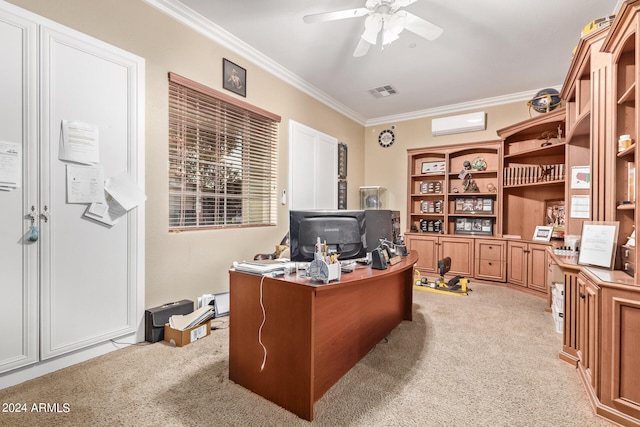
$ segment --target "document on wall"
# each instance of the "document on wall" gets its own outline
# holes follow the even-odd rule
[[[571,197],[570,216],[572,218],[590,218],[590,197],[587,195],[575,195]]]
[[[67,176],[67,203],[83,203],[104,202],[105,198],[104,191],[104,174],[102,166],[81,166],[66,164]]]
[[[147,197],[143,190],[139,188],[137,184],[132,180],[126,172],[108,178],[105,184],[105,189],[127,212],[145,201]]]
[[[95,164],[99,162],[99,133],[97,127],[83,122],[75,121],[63,120],[61,127],[61,135],[59,149],[59,159],[65,161],[70,161],[85,164]]]
[[[13,190],[21,186],[22,168],[22,146],[18,143],[4,141],[0,141],[0,190],[5,191]]]

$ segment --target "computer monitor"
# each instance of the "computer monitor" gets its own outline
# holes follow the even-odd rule
[[[339,260],[362,258],[366,256],[367,249],[366,244],[366,227],[364,210],[290,210],[290,248],[292,261],[313,261],[318,237],[322,243],[326,242],[328,253],[339,253]]]

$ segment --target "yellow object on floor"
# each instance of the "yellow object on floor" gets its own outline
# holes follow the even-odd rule
[[[422,284],[414,284],[414,289],[422,290],[431,292],[457,296],[463,296],[468,295],[468,293],[471,289],[468,288],[468,279],[464,278],[458,278],[457,284],[460,286],[451,286],[446,282],[445,282],[443,277],[441,277],[435,282],[429,283],[422,280],[414,282]]]

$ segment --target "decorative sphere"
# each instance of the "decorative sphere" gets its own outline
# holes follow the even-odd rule
[[[557,108],[561,104],[561,100],[559,92],[555,89],[551,88],[547,88],[541,90],[537,92],[533,99],[528,102],[529,107],[533,108],[536,112],[543,113],[549,112]]]

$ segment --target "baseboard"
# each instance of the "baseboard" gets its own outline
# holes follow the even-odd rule
[[[102,355],[140,341],[137,337],[136,332],[125,336],[70,353],[51,359],[41,361],[25,367],[16,369],[0,375],[0,390],[9,387],[13,386],[38,377],[76,364]]]

